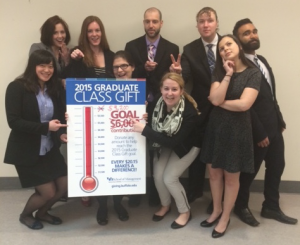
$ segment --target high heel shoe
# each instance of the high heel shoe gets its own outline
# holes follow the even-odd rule
[[[223,230],[225,231],[221,233],[219,232],[218,232],[214,229],[212,233],[212,238],[217,238],[222,237],[225,233],[229,225],[230,221],[230,219],[229,219],[225,230]]]
[[[170,214],[171,208],[170,206],[169,209],[163,216],[161,216],[154,214],[152,218],[153,221],[158,222],[162,220],[169,212]]]
[[[177,229],[185,227],[189,222],[192,218],[192,215],[190,211],[190,215],[189,218],[185,224],[183,225],[178,224],[175,220],[171,225],[172,230],[173,229]]]
[[[221,218],[222,214],[222,212],[214,221],[210,222],[209,222],[206,220],[202,221],[200,224],[201,227],[207,227],[205,228],[209,227],[212,227],[216,222],[217,224],[217,221]]]

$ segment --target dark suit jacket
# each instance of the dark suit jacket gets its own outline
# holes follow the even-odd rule
[[[189,102],[186,98],[185,103],[184,112],[182,116],[183,120],[181,126],[179,130],[176,134],[171,137],[166,135],[166,134],[154,131],[151,127],[152,121],[152,116],[154,108],[158,99],[158,97],[154,102],[149,104],[149,111],[148,116],[149,114],[148,122],[147,126],[143,129],[142,135],[143,135],[152,142],[156,142],[163,146],[167,147],[172,148],[175,153],[181,158],[189,152],[193,146],[199,147],[195,142],[199,140],[195,138],[196,136],[196,128],[198,117],[198,113],[194,107],[191,102]]]
[[[155,96],[160,93],[160,82],[162,77],[165,73],[169,72],[169,68],[172,63],[170,56],[172,53],[177,60],[179,52],[179,47],[165,39],[160,36],[160,38],[156,52],[154,61],[158,63],[158,64],[154,71],[150,72],[147,72],[144,67],[145,64],[148,59],[148,53],[147,48],[146,39],[145,35],[143,36],[131,41],[126,44],[125,50],[131,54],[134,60],[135,64],[135,70],[132,77],[141,78],[146,78],[146,82],[147,94],[151,91],[153,94]]]
[[[36,94],[26,90],[22,81],[14,81],[9,84],[6,91],[5,104],[8,124],[11,130],[6,149],[4,161],[5,163],[17,165],[33,165],[38,161],[40,149],[41,135],[47,135],[49,123],[40,123],[40,114]],[[53,119],[57,119],[64,123],[65,123],[64,114],[65,108],[61,103],[61,99],[58,97],[52,98],[54,109]],[[57,132],[52,132],[52,139],[55,147],[59,148],[60,146],[59,136],[66,131],[62,129]]]
[[[182,71],[182,75],[186,83],[192,81],[193,83],[193,87],[191,95],[195,100],[197,102],[199,111],[203,114],[206,114],[206,111],[210,111],[211,107],[211,103],[208,100],[209,93],[211,84],[211,74],[208,62],[207,57],[206,51],[201,38],[199,38],[188,44],[184,46],[181,61]],[[218,35],[218,36],[220,40],[220,36]]]
[[[70,62],[68,66],[64,69],[63,73],[63,77],[66,78],[96,78],[96,74],[94,68],[92,67],[87,67],[84,63],[82,59],[78,60],[73,60],[75,59],[70,58]],[[110,50],[106,50],[105,52],[104,50],[105,68],[106,72],[100,77],[105,78],[112,78],[114,77],[113,70],[112,66],[113,66],[114,53]],[[70,51],[70,55],[71,54],[73,50],[78,49],[78,47],[76,47]]]
[[[283,128],[286,128],[286,126],[277,101],[276,96],[275,78],[272,69],[265,58],[261,55],[257,55],[260,60],[264,63],[269,72],[272,82],[273,96],[272,94],[270,86],[264,76],[262,76],[261,86],[260,91],[257,98],[250,111],[251,112],[253,133],[254,142],[257,143],[268,137],[270,141],[274,135]]]
[[[209,115],[213,107],[213,105],[209,102],[208,98],[210,90],[211,84],[211,74],[208,62],[206,51],[201,38],[199,38],[188,44],[183,48],[183,52],[181,60],[182,72],[183,79],[187,82],[193,82],[193,88],[191,92],[191,95],[197,103],[198,109],[201,113],[199,118],[198,129],[199,139],[201,139],[201,143],[202,145],[202,140],[207,123],[208,123]],[[220,39],[221,35],[218,35],[218,39]]]

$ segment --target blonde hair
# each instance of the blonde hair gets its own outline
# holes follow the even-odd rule
[[[176,82],[179,86],[182,91],[183,89],[183,95],[188,101],[192,103],[193,107],[194,106],[198,113],[199,114],[198,108],[197,108],[198,106],[196,102],[193,98],[193,97],[188,94],[184,89],[185,85],[185,83],[181,75],[177,74],[178,73],[168,72],[170,73],[166,73],[162,78],[160,83],[160,87],[164,86],[163,85],[163,83],[166,79],[170,79]]]

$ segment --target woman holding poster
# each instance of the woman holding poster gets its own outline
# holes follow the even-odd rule
[[[154,178],[156,187],[158,191],[162,207],[159,211],[154,214],[152,220],[159,221],[163,219],[165,215],[170,212],[171,196],[174,198],[179,214],[178,218],[171,224],[171,228],[176,229],[184,227],[190,221],[192,217],[184,188],[179,181],[179,178],[185,170],[193,161],[199,153],[200,149],[196,137],[196,127],[199,117],[196,104],[192,97],[187,94],[184,90],[184,82],[181,76],[175,73],[168,73],[163,76],[160,87],[161,95],[153,104],[153,108],[149,108],[149,120],[147,125],[140,123],[132,118],[134,131],[141,133],[151,141],[151,146],[159,152],[159,157],[158,161],[154,162]]]
[[[21,184],[23,188],[34,187],[34,192],[29,198],[19,218],[20,222],[29,228],[35,230],[44,228],[41,221],[54,225],[58,225],[62,223],[61,219],[48,213],[48,209],[66,193],[67,189],[67,168],[64,159],[59,150],[60,144],[60,140],[66,142],[66,136],[64,128],[68,125],[63,124],[65,108],[61,101],[60,97],[61,84],[58,79],[57,74],[56,62],[54,56],[49,52],[45,50],[36,50],[30,56],[24,74],[9,84],[6,91],[5,104],[7,120],[11,130],[6,149],[4,161],[6,163],[15,165]]]

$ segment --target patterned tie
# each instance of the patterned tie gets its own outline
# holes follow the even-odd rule
[[[254,59],[256,66],[259,68],[263,75],[266,80],[268,81],[267,77],[266,76],[265,72],[261,65],[259,64],[258,59],[255,55]]]
[[[208,62],[210,69],[211,73],[212,73],[215,67],[215,58],[213,50],[212,51],[213,44],[208,44],[206,45],[208,48],[207,54]]]
[[[148,47],[148,57],[149,61],[153,62],[154,60],[154,51],[152,50],[156,47],[152,44],[151,43]]]

